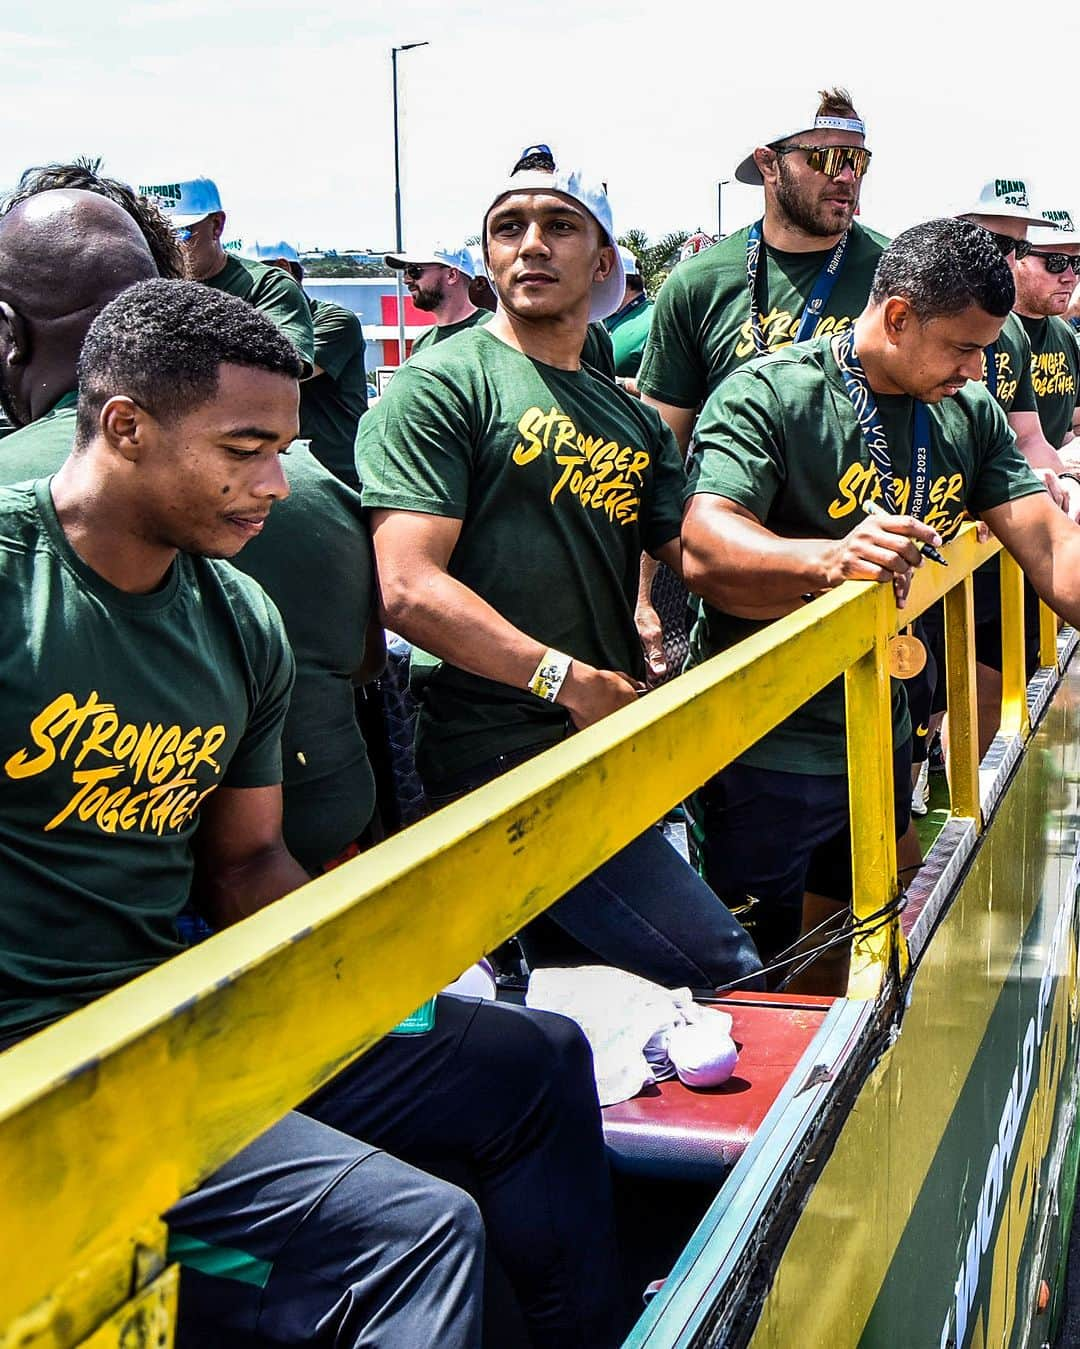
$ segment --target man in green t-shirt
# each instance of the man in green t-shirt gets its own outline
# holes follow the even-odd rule
[[[586,325],[612,313],[625,289],[606,192],[574,172],[557,169],[549,149],[528,150],[484,216],[487,271],[500,303],[490,322],[410,359],[360,427],[356,454],[365,506],[369,507],[387,625],[430,655],[418,679],[417,765],[429,797],[439,801],[458,796],[635,700],[642,690],[642,655],[633,620],[638,564],[643,549],[681,570],[678,537],[684,476],[675,443],[655,413],[581,364]],[[558,902],[544,915],[592,956],[665,983],[710,987],[756,972],[759,964],[743,931],[657,831],[651,829]],[[540,951],[537,928],[522,936],[530,959]]]
[[[290,492],[280,468],[297,428],[299,358],[272,323],[246,305],[191,283],[154,281],[130,288],[96,317],[82,348],[75,446],[52,479],[0,490],[2,592],[12,641],[3,653],[1,880],[21,901],[0,914],[0,1049],[179,952],[175,922],[199,867],[198,902],[216,927],[236,921],[307,879],[281,840],[281,737],[293,665],[278,612],[259,586],[219,559],[269,538],[279,550],[291,531],[267,526]],[[327,1337],[344,1349],[366,1343],[373,1322],[394,1343],[478,1344],[482,1232],[474,1205],[464,1194],[357,1139],[480,1169],[483,1213],[537,1340],[615,1343],[618,1321],[610,1194],[590,1058],[581,1032],[563,1018],[441,996],[433,1029],[423,1036],[389,1037],[169,1211],[171,1252],[186,1268],[179,1315],[188,1342]],[[4,291],[10,239],[20,220],[0,222],[0,292]],[[284,740],[319,764],[325,745]],[[342,500],[349,492],[309,459],[310,468]],[[548,1222],[524,1228],[542,1191]],[[0,336],[0,383],[7,383],[10,362]],[[205,1256],[227,1246],[228,1265]]]
[[[212,179],[202,177],[179,182],[160,182],[139,186],[139,192],[154,203],[173,224],[183,251],[188,277],[248,302],[267,315],[294,344],[302,360],[302,379],[310,378],[314,364],[314,344],[313,327],[306,297],[294,281],[278,269],[227,251],[222,243],[226,219],[218,189]]]
[[[428,247],[424,247],[397,254],[386,254],[384,260],[387,266],[403,272],[405,282],[415,307],[434,316],[435,324],[413,341],[411,350],[413,354],[470,328],[485,318],[485,312],[474,305],[469,297],[470,285],[474,277],[472,258],[467,247],[435,243]]]
[[[998,338],[984,353],[982,379],[1006,416],[1022,454],[1054,500],[1076,520],[1080,512],[1080,489],[1056,449],[1044,436],[1032,381],[1030,339],[1016,312],[1010,313]],[[1000,726],[1002,654],[999,559],[994,557],[974,574],[974,603],[979,759],[984,756]],[[1001,176],[985,182],[971,208],[958,216],[990,231],[1013,273],[1031,251],[1027,230],[1044,222],[1031,205],[1026,182],[1018,177]],[[940,676],[935,706],[943,711],[944,608],[936,606],[923,617]],[[1025,643],[1029,675],[1038,664],[1038,599],[1029,583],[1025,588]],[[928,717],[914,730],[918,747],[919,730],[931,725]]]
[[[625,291],[619,309],[604,322],[613,340],[615,373],[623,388],[632,393],[637,393],[636,379],[650,326],[653,304],[647,297],[635,256],[631,250],[620,246],[625,272]]]
[[[848,579],[890,581],[903,603],[921,543],[936,547],[959,529],[969,513],[981,516],[1025,569],[1043,599],[1074,623],[1080,614],[1080,529],[1053,502],[1018,451],[1003,414],[980,380],[984,348],[997,340],[1015,297],[1011,273],[991,235],[966,221],[944,220],[914,227],[895,239],[880,261],[868,305],[849,334],[807,342],[755,361],[736,372],[710,397],[698,423],[698,455],[682,532],[687,582],[704,603],[693,637],[692,660],[701,661]],[[757,898],[766,952],[774,952],[798,935],[805,897],[812,912],[843,912],[851,900],[845,726],[842,680],[825,688],[706,785],[693,802],[708,878],[727,903]],[[893,682],[897,835],[907,826],[910,723],[902,687]],[[867,500],[895,509],[895,514],[863,514]],[[859,423],[852,399],[872,407]]]
[[[1075,333],[1064,317],[1080,272],[1080,232],[1075,228],[1069,211],[1050,211],[1052,219],[1030,233],[1031,251],[1016,267],[1017,310],[1031,343],[1031,373],[1040,418],[1047,441],[1058,451],[1074,439],[1074,421],[1080,396],[1080,351]]]
[[[306,297],[314,328],[314,368],[312,377],[302,386],[300,413],[301,437],[310,441],[312,454],[341,481],[358,490],[354,458],[355,437],[360,418],[368,409],[368,398],[364,338],[357,314],[331,301]],[[302,287],[304,271],[297,250],[287,242],[257,243],[246,244],[243,255],[285,271]]]
[[[862,179],[870,162],[863,125],[846,90],[822,91],[815,115],[797,114],[742,161],[734,172],[737,181],[764,187],[763,218],[677,266],[659,291],[638,379],[642,397],[661,412],[683,450],[687,449],[697,410],[725,376],[756,355],[805,338],[831,334],[848,328],[862,309],[885,240],[855,221]]]

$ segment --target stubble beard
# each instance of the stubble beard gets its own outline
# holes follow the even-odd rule
[[[776,203],[791,225],[808,235],[815,237],[830,238],[842,233],[850,226],[854,211],[854,204],[848,214],[838,222],[835,217],[829,219],[826,214],[828,208],[826,203],[811,204],[805,193],[800,191],[788,169],[784,157],[779,158],[779,176],[775,191]]]

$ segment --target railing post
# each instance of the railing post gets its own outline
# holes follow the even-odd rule
[[[977,830],[982,828],[978,768],[978,731],[974,642],[973,578],[969,575],[944,595],[945,617],[947,702],[949,711],[948,762],[951,811],[952,816],[975,819]]]
[[[1056,668],[1058,663],[1057,649],[1058,619],[1055,613],[1044,603],[1039,601],[1039,666]]]
[[[1001,623],[1002,629],[1002,701],[1000,729],[1005,735],[1027,737],[1030,727],[1027,701],[1024,629],[1024,580],[1022,571],[1010,554],[1003,550],[1000,554]]]
[[[845,678],[845,693],[853,887],[853,913],[857,922],[892,904],[899,892],[893,796],[891,694],[887,660],[888,620],[895,615],[892,587],[878,586],[874,611],[874,642],[871,649],[848,669]],[[847,996],[865,999],[876,997],[883,985],[893,952],[901,950],[903,942],[897,917],[875,931],[854,941]]]

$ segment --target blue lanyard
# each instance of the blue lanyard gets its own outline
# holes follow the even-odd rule
[[[899,513],[898,493],[887,440],[874,397],[854,347],[854,332],[848,329],[833,343],[833,352],[878,476],[887,507],[892,514]],[[928,489],[930,478],[930,425],[927,404],[914,399],[910,482],[911,486],[908,514],[918,520],[924,519],[928,506]]]
[[[992,343],[983,350],[986,362],[986,384],[991,395],[996,401],[998,397],[998,379],[996,359],[996,344]]]
[[[828,302],[840,273],[850,234],[850,229],[842,236],[820,272],[804,309],[794,341],[801,342],[811,337],[818,320]],[[750,227],[747,240],[746,267],[751,319],[751,332],[756,354],[761,355],[767,354],[769,347],[762,326],[757,294],[757,282],[760,257],[763,244],[762,221],[760,220]]]

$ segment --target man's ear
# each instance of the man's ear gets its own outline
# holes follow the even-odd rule
[[[107,400],[100,411],[98,429],[99,435],[111,449],[132,463],[137,463],[144,458],[152,442],[155,424],[150,414],[127,396],[117,395]]]
[[[593,277],[593,284],[605,281],[612,273],[615,262],[615,249],[610,245],[603,245],[600,250],[598,262]]]
[[[768,147],[758,147],[753,152],[753,159],[764,181],[770,184],[774,183],[778,175],[777,167],[779,158],[774,150]]]
[[[885,302],[882,309],[882,325],[887,340],[895,344],[914,321],[914,313],[908,301],[899,296],[891,296]]]
[[[210,217],[213,222],[212,230],[214,241],[220,240],[224,232],[226,220],[226,216],[224,212],[213,212]]]
[[[0,300],[0,362],[9,367],[27,364],[30,354],[30,344],[28,328],[22,316],[7,303]]]

